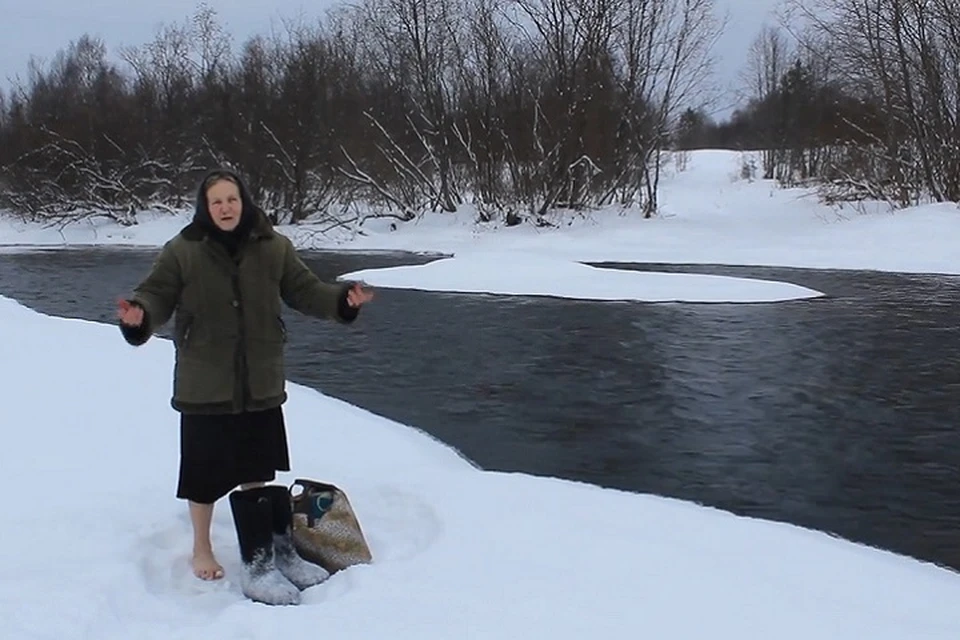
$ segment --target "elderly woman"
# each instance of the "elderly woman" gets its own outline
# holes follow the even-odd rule
[[[271,604],[298,604],[301,590],[329,577],[322,568],[299,559],[290,540],[291,519],[289,497],[285,487],[265,484],[290,467],[282,406],[286,399],[284,357],[286,333],[281,314],[281,302],[306,315],[348,323],[356,319],[360,306],[372,299],[372,293],[355,283],[336,285],[323,282],[301,261],[289,239],[275,231],[236,173],[218,169],[205,176],[198,190],[193,221],[165,244],[151,270],[129,299],[119,300],[117,313],[122,334],[131,345],[141,345],[174,315],[175,365],[171,405],[180,413],[180,466],[177,497],[188,501],[194,537],[192,563],[196,577],[209,580],[223,577],[223,569],[214,556],[209,533],[215,501],[228,494],[243,562],[242,589],[247,598]]]

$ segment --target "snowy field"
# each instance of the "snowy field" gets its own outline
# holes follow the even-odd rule
[[[550,640],[638,638],[824,640],[960,639],[960,574],[786,524],[744,518],[683,501],[616,491],[556,479],[481,471],[417,428],[393,422],[295,384],[287,408],[293,469],[281,482],[304,476],[341,485],[349,494],[376,558],[372,565],[351,568],[307,591],[300,607],[268,607],[245,600],[236,581],[240,558],[228,506],[222,502],[215,514],[213,542],[227,575],[218,583],[199,582],[190,571],[191,530],[184,505],[175,498],[178,422],[169,404],[173,353],[169,342],[158,338],[137,350],[125,344],[115,326],[43,316],[0,296],[0,392],[7,438],[0,452],[0,478],[10,490],[0,520],[6,544],[0,545],[0,637],[15,639],[232,640],[260,638],[532,638]],[[377,286],[606,299],[767,302],[819,296],[817,292],[786,283],[680,274],[643,274],[588,267],[577,261],[618,261],[751,264],[960,273],[960,211],[951,204],[890,213],[878,205],[863,213],[825,208],[811,194],[738,179],[741,155],[727,152],[693,153],[688,169],[665,178],[662,216],[648,221],[610,211],[572,218],[562,229],[483,228],[462,216],[430,216],[392,232],[379,222],[357,235],[323,238],[308,227],[284,230],[302,247],[445,252],[454,256],[431,264],[352,273]],[[55,232],[0,218],[0,243],[8,252],[36,246],[119,245],[158,246],[178,231],[189,218],[156,215],[131,229],[85,224]]]
[[[322,235],[314,224],[279,227],[301,248],[376,251],[439,252],[452,257],[432,264],[343,274],[382,287],[574,297],[602,300],[713,302],[769,302],[820,297],[822,293],[787,283],[695,274],[643,273],[594,269],[580,263],[601,261],[760,265],[960,274],[960,255],[953,240],[960,235],[960,211],[955,204],[929,205],[895,212],[879,202],[839,208],[823,206],[809,189],[779,189],[769,181],[742,179],[740,171],[747,154],[710,150],[691,153],[683,171],[668,162],[661,190],[659,216],[645,221],[637,212],[611,209],[583,214],[558,214],[553,228],[477,223],[468,206],[457,214],[430,214],[394,229],[392,220],[375,219],[353,230]],[[177,233],[191,216],[153,213],[141,216],[139,225],[127,228],[98,219],[53,230],[0,215],[0,253],[39,247],[116,246],[158,246]]]
[[[390,231],[390,220],[373,220],[354,232],[322,235],[315,226],[281,227],[301,247],[366,251],[399,250],[456,254],[487,252],[522,254],[528,261],[540,256],[571,261],[614,261],[759,265],[921,272],[960,273],[960,256],[954,241],[960,234],[960,212],[956,204],[929,205],[898,211],[874,202],[862,207],[831,208],[819,203],[812,192],[805,189],[779,189],[769,181],[741,179],[740,169],[746,156],[734,151],[707,151],[691,152],[685,171],[668,162],[660,190],[661,213],[655,218],[645,221],[634,210],[626,213],[614,210],[557,216],[558,228],[537,228],[529,224],[511,228],[478,224],[468,207],[458,214],[431,214]],[[102,222],[84,223],[57,230],[21,223],[8,216],[0,217],[0,247],[35,246],[114,245],[159,246],[189,221],[189,215],[144,214],[139,225],[128,229]]]
[[[177,419],[168,403],[173,348],[158,338],[138,350],[124,344],[116,327],[40,315],[0,297],[0,402],[5,407],[6,443],[0,451],[0,480],[9,489],[0,518],[0,617],[4,639],[227,640],[262,638],[465,638],[570,640],[636,638],[826,640],[956,640],[960,635],[960,576],[953,572],[788,525],[750,519],[680,501],[616,491],[561,480],[478,470],[425,434],[293,384],[288,409],[293,472],[279,477],[284,484],[299,475],[338,483],[349,493],[375,557],[374,564],[351,568],[306,591],[300,607],[269,607],[244,599],[237,584],[238,552],[228,506],[218,505],[212,537],[227,576],[216,584],[193,579],[188,562],[192,534],[184,505],[174,498],[177,458]]]

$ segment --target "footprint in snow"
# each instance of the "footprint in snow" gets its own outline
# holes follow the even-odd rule
[[[383,486],[363,495],[363,508],[357,510],[357,516],[374,557],[373,563],[409,560],[427,550],[439,536],[442,530],[442,523],[434,508],[415,494],[397,489],[391,486]]]
[[[192,531],[188,516],[184,515],[169,521],[158,523],[153,532],[147,533],[139,546],[139,565],[147,590],[159,598],[176,599],[186,605],[208,610],[211,606],[226,607],[243,597],[237,577],[240,570],[239,553],[231,521],[222,522],[222,517],[215,521],[212,532],[212,540],[218,561],[224,568],[224,578],[216,581],[203,581],[194,576],[191,565]],[[228,524],[231,528],[226,530]]]
[[[190,560],[192,529],[186,511],[172,519],[158,522],[154,528],[148,531],[137,546],[139,567],[148,591],[159,598],[176,600],[186,606],[208,613],[213,609],[223,609],[244,598],[240,589],[239,576],[242,569],[233,521],[227,505],[218,504],[212,530],[212,541],[217,558],[224,569],[224,578],[216,581],[201,581],[193,575]],[[377,564],[411,560],[429,548],[442,532],[442,524],[434,508],[415,494],[385,486],[364,493],[357,492],[362,508],[354,507],[366,540],[373,554],[373,565],[338,572],[325,582],[304,592],[304,604],[318,603],[344,595],[357,586],[358,572],[375,571]]]

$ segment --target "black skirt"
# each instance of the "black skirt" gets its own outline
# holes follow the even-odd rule
[[[290,471],[290,465],[284,418],[281,406],[270,410],[237,414],[206,415],[180,414],[180,465],[177,497],[195,502],[209,504],[216,501],[241,484],[256,482],[271,482],[276,478],[276,471]]]

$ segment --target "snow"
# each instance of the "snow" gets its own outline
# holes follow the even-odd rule
[[[332,482],[346,489],[374,552],[374,564],[349,569],[306,591],[300,607],[267,607],[246,600],[240,592],[238,548],[227,503],[217,506],[212,537],[227,578],[217,583],[198,582],[188,569],[191,533],[185,506],[175,498],[178,439],[177,417],[168,404],[173,353],[169,342],[158,338],[137,350],[124,344],[115,326],[43,316],[0,296],[0,396],[9,433],[0,454],[0,480],[9,490],[0,518],[0,614],[5,638],[225,639],[316,635],[338,638],[621,638],[641,636],[733,640],[762,637],[784,640],[960,638],[960,574],[922,562],[786,524],[746,518],[684,501],[617,491],[558,479],[481,471],[451,448],[410,425],[402,425],[292,383],[287,410],[293,470],[277,479],[286,485],[298,476]],[[557,228],[477,224],[469,207],[455,215],[429,215],[393,230],[388,220],[375,220],[352,233],[324,237],[315,226],[281,227],[302,248],[436,252],[451,255],[420,266],[367,270],[340,275],[384,287],[610,300],[766,302],[817,297],[821,293],[788,283],[688,274],[653,273],[591,267],[582,262],[710,263],[960,273],[960,215],[955,204],[925,206],[894,212],[876,203],[838,210],[819,204],[809,190],[779,190],[768,182],[740,179],[741,153],[707,150],[691,154],[685,171],[669,167],[662,186],[660,215],[650,220],[615,210],[556,216]],[[86,246],[157,247],[189,221],[189,216],[151,212],[127,229],[101,219],[53,230],[0,215],[0,250],[11,251]]]
[[[0,247],[18,249],[38,247],[53,248],[75,246],[115,246],[160,247],[190,221],[192,211],[174,215],[166,212],[149,211],[137,216],[138,225],[125,228],[106,217],[97,217],[64,225],[46,225],[24,221],[8,213],[0,217]]]
[[[789,283],[706,275],[638,272],[590,267],[583,262],[704,263],[886,270],[908,272],[960,273],[960,253],[954,250],[953,240],[960,232],[960,212],[953,203],[921,206],[895,212],[879,202],[833,209],[818,202],[811,189],[780,189],[769,181],[743,179],[740,172],[745,161],[758,161],[755,154],[710,150],[689,153],[684,168],[678,162],[666,164],[660,195],[661,210],[657,218],[643,219],[636,211],[609,209],[583,214],[554,214],[555,229],[528,224],[507,228],[500,223],[480,224],[469,206],[456,214],[428,214],[413,222],[398,225],[390,219],[376,219],[351,232],[320,233],[319,223],[280,227],[301,248],[334,248],[351,251],[395,251],[438,252],[452,257],[427,265],[371,270],[341,275],[384,287],[516,295],[542,295],[600,300],[715,302],[771,302],[819,297],[822,293]],[[88,245],[159,247],[189,221],[190,214],[144,213],[133,227],[123,227],[102,218],[53,229],[0,216],[0,249],[9,251],[35,247],[74,247]]]
[[[696,274],[644,272],[593,267],[576,262],[500,252],[482,252],[433,261],[428,264],[356,271],[341,275],[342,279],[359,280],[378,287],[516,295],[534,295],[611,301],[636,300],[651,302],[769,302],[820,297],[821,293],[798,285],[753,279]]]
[[[392,230],[394,220],[372,220],[353,232],[320,233],[322,224],[280,228],[302,248],[335,248],[340,250],[437,252],[452,255],[487,252],[582,262],[616,261],[629,262],[760,265],[960,274],[960,255],[953,240],[960,235],[960,211],[955,203],[927,205],[895,211],[878,202],[840,208],[823,206],[809,189],[780,189],[769,181],[741,179],[741,164],[757,155],[719,150],[690,152],[685,170],[668,161],[661,187],[659,216],[645,220],[635,211],[606,210],[553,216],[557,228],[543,228],[528,224],[507,228],[501,224],[477,224],[475,212],[468,206],[456,214],[430,214]],[[58,229],[20,222],[10,216],[0,216],[0,245],[10,248],[97,245],[160,246],[189,221],[190,212],[178,216],[151,211],[141,216],[139,225],[125,228],[102,219]]]
[[[743,162],[757,155],[718,150],[692,152],[685,170],[668,163],[661,187],[659,216],[645,220],[635,211],[607,210],[562,216],[557,228],[541,228],[528,224],[511,228],[473,223],[469,210],[460,216],[432,215],[389,232],[389,222],[371,223],[371,230],[344,243],[350,248],[430,251],[456,254],[471,250],[509,251],[586,262],[626,262],[761,265],[807,268],[854,269],[923,273],[960,273],[960,255],[953,240],[960,235],[960,211],[956,203],[930,204],[899,210],[874,202],[832,208],[819,202],[811,189],[781,189],[769,180],[743,180],[739,174]],[[333,244],[299,231],[301,244],[323,246]]]
[[[786,524],[740,517],[687,502],[612,490],[557,479],[478,470],[450,448],[419,431],[291,383],[287,412],[293,471],[278,478],[285,484],[300,476],[330,481],[346,489],[374,554],[374,563],[350,568],[307,590],[299,607],[268,607],[243,598],[238,583],[239,554],[227,504],[217,505],[212,539],[227,576],[217,584],[193,580],[187,561],[192,539],[185,506],[174,498],[178,427],[168,400],[173,352],[170,342],[156,338],[138,349],[125,345],[116,326],[43,316],[0,296],[0,396],[7,433],[0,455],[0,480],[7,489],[0,520],[0,610],[5,638],[184,640],[322,636],[330,638],[551,638],[708,638],[712,640],[947,639],[960,638],[960,575],[931,565]]]

